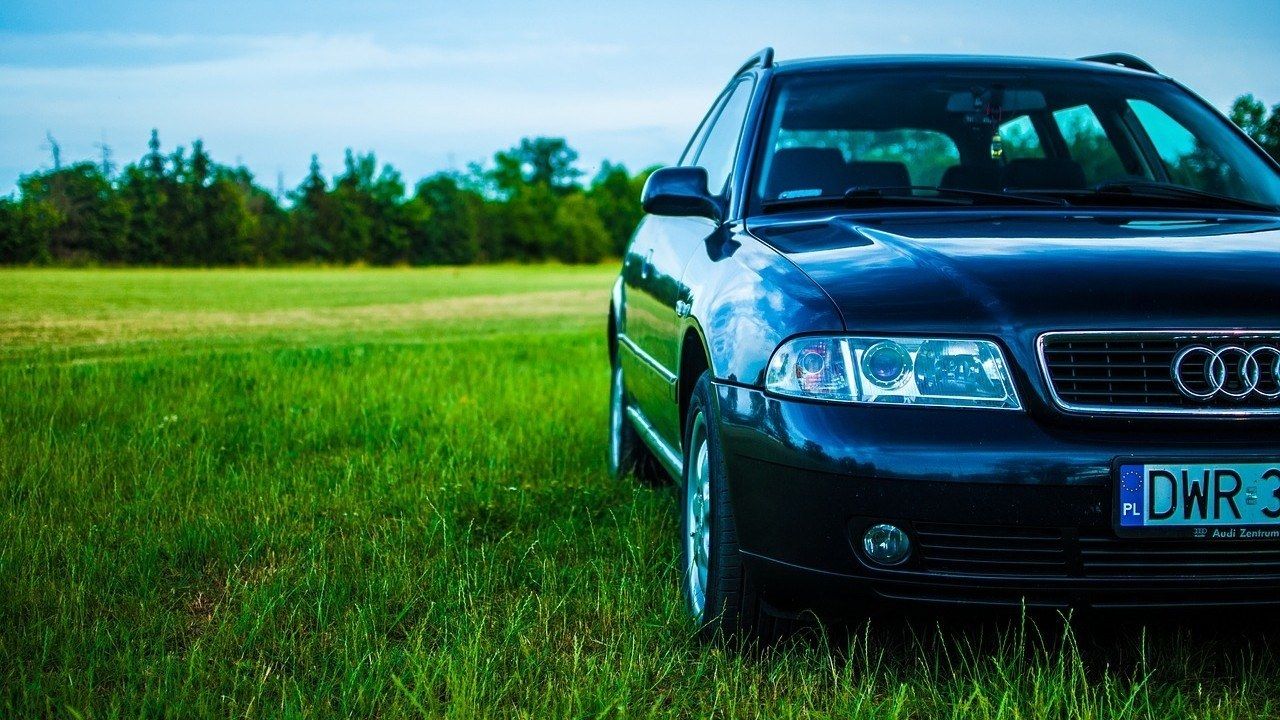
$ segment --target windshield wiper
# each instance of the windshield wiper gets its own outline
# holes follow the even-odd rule
[[[761,206],[765,211],[784,208],[827,205],[848,206],[865,204],[869,201],[879,201],[890,200],[899,203],[926,205],[968,205],[972,203],[951,198],[905,195],[885,195],[877,193],[873,190],[869,192],[861,187],[841,195],[820,195],[800,197],[779,198],[762,201]]]
[[[847,190],[842,196],[826,195],[772,199],[762,202],[762,208],[767,211],[779,208],[828,205],[852,206],[882,204],[898,204],[968,206],[980,204],[1021,205],[1033,204],[1040,205],[1066,206],[1065,200],[1031,196],[923,185],[919,186],[856,186]],[[916,195],[917,191],[931,192],[935,195]]]
[[[873,187],[853,187],[845,193],[845,198],[882,198],[897,199],[901,198],[944,199],[939,197],[920,196],[909,194],[917,191],[935,192],[940,196],[952,196],[970,198],[974,200],[990,200],[1003,205],[1019,205],[1030,204],[1064,206],[1069,204],[1064,200],[1017,194],[925,185]]]
[[[1149,197],[1165,197],[1194,200],[1226,204],[1249,209],[1256,209],[1274,212],[1280,210],[1277,206],[1255,201],[1204,191],[1176,184],[1139,181],[1118,181],[1104,183],[1095,187],[1094,192],[1106,194],[1122,194]]]
[[[1195,189],[1177,184],[1135,180],[1106,182],[1089,189],[1060,189],[1026,190],[1021,192],[1067,196],[1076,201],[1083,197],[1133,198],[1152,200],[1178,201],[1182,204],[1209,209],[1225,207],[1236,209],[1259,210],[1273,213],[1280,211],[1280,207],[1273,205]]]

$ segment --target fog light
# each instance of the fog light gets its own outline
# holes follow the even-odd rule
[[[878,524],[868,528],[863,537],[863,550],[866,556],[875,563],[883,565],[897,565],[906,560],[911,551],[909,538],[903,530],[891,524]]]

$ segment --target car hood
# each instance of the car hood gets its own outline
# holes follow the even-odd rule
[[[825,290],[839,310],[849,331],[932,332],[977,332],[1006,335],[1032,334],[1053,329],[1228,328],[1280,328],[1280,217],[1125,214],[1076,215],[1041,213],[997,215],[935,213],[897,217],[836,216],[757,220],[747,225],[754,235],[784,254]]]

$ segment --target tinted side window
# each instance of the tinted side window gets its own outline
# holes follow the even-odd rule
[[[693,164],[705,168],[708,173],[708,190],[714,194],[720,194],[727,188],[732,172],[754,84],[749,81],[740,81],[727,98],[712,125],[701,148],[695,156]]]
[[[999,134],[1002,138],[1003,156],[1007,159],[1040,159],[1046,156],[1041,140],[1037,131],[1029,116],[1024,115],[999,126]]]

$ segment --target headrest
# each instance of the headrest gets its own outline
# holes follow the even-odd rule
[[[998,192],[1001,188],[999,167],[992,162],[978,165],[970,165],[960,164],[949,167],[944,173],[940,182],[940,187],[970,190]]]
[[[1071,160],[1059,159],[1017,159],[1009,162],[1005,167],[1003,173],[1003,187],[1011,189],[1085,189],[1086,179],[1081,165]]]
[[[863,187],[905,187],[911,184],[909,173],[906,165],[900,162],[878,161],[858,161],[848,163],[853,180],[851,185]]]
[[[849,168],[839,150],[830,148],[792,148],[777,150],[772,158],[766,189],[765,197],[771,198],[800,197],[822,195],[839,196],[852,185]]]

